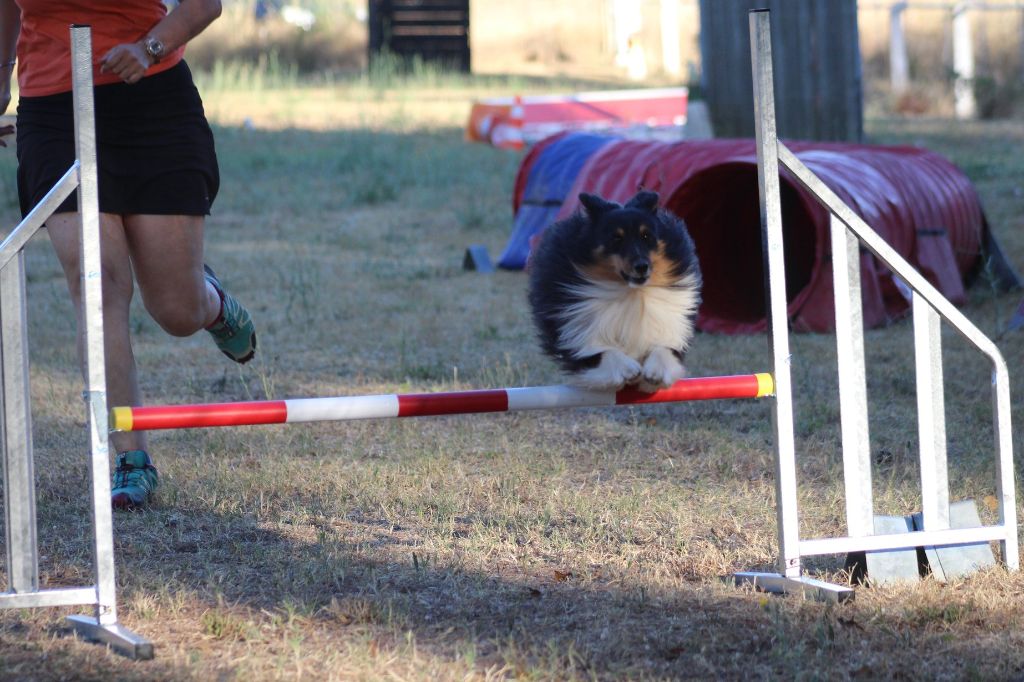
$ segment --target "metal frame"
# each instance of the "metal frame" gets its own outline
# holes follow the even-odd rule
[[[769,11],[753,10],[749,14],[756,123],[758,171],[769,302],[769,334],[775,371],[776,395],[775,411],[777,500],[780,552],[778,573],[738,573],[736,583],[750,583],[769,591],[810,593],[822,599],[843,600],[853,595],[849,589],[803,578],[799,560],[804,556],[998,541],[1007,570],[1019,570],[1017,527],[1010,419],[1009,379],[1005,360],[992,342],[776,138]],[[780,206],[779,173],[784,168],[831,213],[831,223],[841,421],[848,532],[847,537],[799,539],[793,415]],[[860,286],[860,244],[898,276],[912,292],[924,530],[898,534],[874,534]],[[999,524],[950,530],[940,331],[940,321],[945,320],[992,361]]]
[[[87,26],[70,27],[76,152],[76,161],[55,186],[0,245],[0,319],[3,378],[3,456],[8,582],[8,592],[0,594],[0,608],[22,608],[76,605],[95,605],[95,616],[69,616],[68,621],[83,637],[110,645],[115,650],[133,658],[153,658],[152,644],[118,624],[117,616],[110,481],[102,306],[100,240],[92,69],[91,29]],[[23,248],[54,211],[77,187],[79,208],[83,319],[86,353],[86,398],[89,424],[95,585],[75,588],[39,589],[38,558],[29,384],[24,261]]]

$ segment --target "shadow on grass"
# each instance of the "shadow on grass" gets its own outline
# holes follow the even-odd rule
[[[293,528],[279,522],[272,528],[251,518],[159,508],[116,517],[120,600],[128,625],[157,644],[156,661],[130,662],[86,644],[72,642],[67,627],[40,619],[0,619],[0,679],[179,679],[282,674],[280,658],[304,659],[300,667],[316,677],[355,671],[371,678],[397,674],[432,679],[436,670],[449,677],[500,671],[503,676],[549,679],[628,677],[707,679],[773,678],[784,675],[914,679],[935,674],[998,676],[1024,660],[996,636],[961,643],[950,637],[951,626],[978,614],[919,611],[916,623],[896,613],[858,611],[854,606],[828,606],[786,597],[768,597],[714,583],[696,581],[656,592],[595,567],[587,576],[558,572],[556,559],[525,562],[497,555],[489,570],[469,569],[460,560],[459,542],[472,542],[471,534],[456,529],[453,557],[442,562],[423,552],[414,536],[384,520],[355,513],[345,519]],[[372,558],[386,553],[394,560]]]

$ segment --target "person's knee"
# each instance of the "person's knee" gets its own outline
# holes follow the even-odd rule
[[[151,316],[164,331],[173,336],[180,337],[187,337],[202,329],[204,322],[202,311],[199,305],[191,305],[186,301],[179,299],[175,301],[170,301],[163,305],[147,304],[147,309]]]
[[[104,265],[102,269],[101,288],[103,297],[104,309],[108,311],[127,307],[133,298],[134,288],[131,272],[125,272],[119,268],[114,268]],[[80,268],[76,265],[65,266],[65,273],[68,290],[73,303],[77,306],[81,304],[83,285]]]
[[[108,267],[105,263],[102,269],[102,278],[101,282],[105,314],[122,314],[126,316],[134,293],[134,286],[131,271],[120,267]],[[79,292],[73,292],[72,296],[78,301],[81,294],[81,280],[79,280]]]

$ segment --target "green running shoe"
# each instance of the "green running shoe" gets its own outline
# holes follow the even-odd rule
[[[113,508],[130,510],[144,506],[149,500],[158,483],[158,472],[151,462],[148,453],[142,450],[132,450],[118,454],[116,467],[113,478],[111,499]]]
[[[217,319],[206,329],[213,337],[218,348],[233,361],[243,364],[254,358],[257,343],[255,329],[249,312],[232,296],[225,292],[217,276],[209,266],[204,265],[205,277],[218,293],[221,301],[221,312]]]

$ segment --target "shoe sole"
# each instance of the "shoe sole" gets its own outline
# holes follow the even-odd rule
[[[127,511],[133,511],[143,508],[146,504],[137,504],[127,493],[119,493],[112,495],[111,500],[112,508],[116,510]]]

